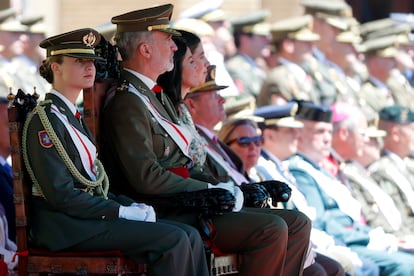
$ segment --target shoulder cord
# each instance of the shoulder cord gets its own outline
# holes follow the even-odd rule
[[[41,122],[47,133],[55,146],[58,153],[73,176],[76,179],[81,183],[88,187],[87,190],[90,194],[93,194],[93,188],[98,188],[98,194],[107,199],[107,196],[109,188],[109,180],[102,164],[98,159],[95,159],[94,164],[97,170],[97,181],[92,181],[84,177],[75,166],[63,146],[52,126],[46,114],[44,105],[52,102],[49,100],[47,101],[43,101],[33,109],[38,113]],[[32,112],[28,117],[24,125],[22,137],[22,148],[23,158],[28,172],[34,184],[36,189],[40,192],[42,197],[44,197],[43,193],[31,167],[29,162],[27,150],[27,133],[29,122],[33,117],[35,112]]]

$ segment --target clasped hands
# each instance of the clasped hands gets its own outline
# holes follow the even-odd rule
[[[152,206],[144,204],[145,203],[133,203],[129,206],[120,206],[119,211],[119,218],[123,218],[129,220],[139,221],[150,222],[156,222],[156,215],[154,210]]]

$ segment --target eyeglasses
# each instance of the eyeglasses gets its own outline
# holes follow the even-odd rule
[[[226,143],[229,145],[235,142],[236,142],[242,147],[249,147],[253,142],[256,146],[260,147],[263,144],[264,140],[263,136],[256,136],[252,137],[240,137],[233,139]]]

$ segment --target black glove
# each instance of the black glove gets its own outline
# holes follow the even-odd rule
[[[244,206],[249,207],[262,208],[266,207],[267,203],[267,201],[270,196],[268,192],[264,186],[256,184],[257,183],[247,184],[245,183],[240,186],[239,186],[243,193],[244,199]]]
[[[190,192],[181,193],[178,195],[180,199],[178,200],[181,202],[187,207],[191,207],[191,209],[201,209],[201,213],[207,215],[218,215],[232,211],[235,205],[236,200],[234,196],[228,191],[224,189],[216,188],[218,189],[208,189]]]
[[[156,207],[165,208],[176,207],[186,209],[193,211],[198,211],[204,215],[216,215],[231,212],[235,204],[235,198],[228,190],[218,188],[216,189],[207,189],[188,192],[184,192],[172,194],[154,195],[139,195],[136,200]]]
[[[291,193],[291,188],[285,183],[280,181],[274,180],[270,181],[266,181],[256,183],[264,186],[270,195],[272,199],[272,203],[275,204],[278,202],[286,202],[290,199]]]

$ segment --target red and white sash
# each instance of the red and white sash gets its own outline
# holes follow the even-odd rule
[[[132,89],[128,90],[133,93],[139,97],[146,105],[148,109],[151,114],[157,121],[161,126],[169,135],[180,149],[182,153],[191,159],[189,152],[189,147],[192,139],[192,135],[190,131],[186,128],[171,122],[162,116],[152,104],[148,98],[148,97],[139,92],[134,86],[130,85]]]
[[[51,106],[51,112],[55,114],[60,120],[64,125],[68,132],[81,158],[82,164],[85,170],[88,174],[92,181],[96,181],[96,170],[94,164],[96,157],[96,148],[92,141],[85,135],[73,126],[69,121],[66,115],[62,114],[56,106],[53,103]]]

